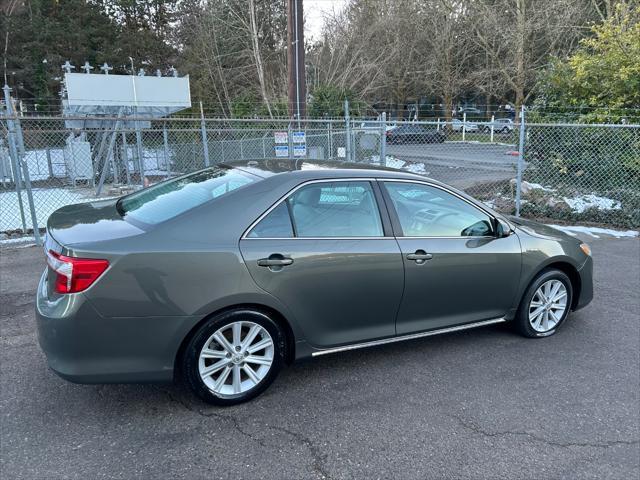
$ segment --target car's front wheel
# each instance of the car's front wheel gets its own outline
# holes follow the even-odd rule
[[[264,391],[276,377],[284,359],[286,342],[279,326],[263,313],[249,310],[233,310],[216,316],[206,321],[191,338],[184,351],[181,368],[185,382],[195,394],[208,403],[224,406],[236,404],[250,400]]]
[[[567,317],[570,311],[573,292],[570,279],[564,272],[554,269],[549,269],[540,273],[532,282],[525,293],[514,320],[516,327],[521,334],[527,337],[534,338],[546,337],[554,334]]]

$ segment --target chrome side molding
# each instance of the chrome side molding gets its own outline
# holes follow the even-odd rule
[[[502,317],[450,327],[438,329],[412,334],[405,335],[361,343],[346,345],[338,347],[320,350],[311,353],[313,357],[346,351],[375,346],[404,341],[442,334],[460,331],[494,324],[506,322],[505,318]]]

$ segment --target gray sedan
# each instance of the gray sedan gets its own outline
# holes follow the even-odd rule
[[[285,160],[219,165],[158,184],[119,199],[67,206],[54,213],[48,221],[45,253],[49,262],[38,287],[36,308],[39,340],[52,370],[67,380],[84,383],[184,381],[203,401],[226,406],[251,399],[269,387],[283,365],[299,359],[505,322],[511,323],[524,337],[539,338],[554,334],[573,310],[583,307],[592,299],[592,262],[588,245],[551,228],[522,219],[506,218],[459,191],[432,180],[404,172],[368,166]]]

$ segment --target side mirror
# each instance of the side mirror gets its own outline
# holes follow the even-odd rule
[[[512,232],[512,228],[510,224],[505,220],[500,218],[496,218],[496,237],[501,238],[508,237]]]

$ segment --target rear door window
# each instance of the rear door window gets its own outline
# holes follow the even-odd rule
[[[380,216],[371,186],[368,182],[329,182],[311,184],[301,188],[289,197],[294,228],[298,237],[377,237],[384,236]]]
[[[247,238],[287,238],[291,237],[308,238],[363,237],[384,237],[380,214],[371,185],[368,181],[340,181],[338,182],[319,182],[306,185],[297,190],[268,214],[247,234]]]

